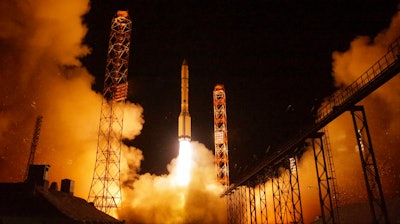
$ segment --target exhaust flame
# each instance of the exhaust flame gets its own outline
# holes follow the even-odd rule
[[[226,223],[226,209],[225,198],[220,198],[219,195],[224,190],[223,186],[216,181],[216,175],[214,163],[214,155],[202,144],[195,142],[181,141],[181,151],[177,158],[171,161],[167,168],[171,172],[167,175],[158,176],[147,173],[142,175],[137,175],[125,176],[130,179],[126,183],[123,192],[122,208],[118,216],[130,223]],[[141,164],[130,164],[130,171]],[[129,162],[138,162],[134,159]]]
[[[191,174],[192,154],[191,144],[189,141],[181,140],[183,141],[179,141],[179,154],[177,160],[177,165],[176,169],[177,175],[177,182],[179,186],[186,186],[189,184],[191,176],[189,175]]]
[[[58,181],[68,177],[76,182],[74,195],[86,199],[92,178],[97,145],[100,109],[102,96],[91,89],[94,79],[80,63],[78,59],[90,53],[88,47],[81,44],[87,29],[82,23],[82,17],[89,9],[89,1],[76,0],[66,1],[43,0],[39,1],[18,1],[6,0],[0,2],[0,62],[2,66],[0,88],[0,178],[2,182],[22,182],[26,168],[34,125],[37,115],[43,115],[43,123],[35,157],[35,163],[51,165],[48,181]],[[143,154],[139,149],[122,145],[121,154],[121,178],[124,184],[122,191],[122,205],[118,212],[119,218],[125,219],[127,223],[226,223],[225,200],[219,196],[223,189],[215,180],[216,176],[213,161],[213,154],[200,143],[186,142],[182,148],[179,159],[172,160],[168,167],[170,174],[159,176],[148,174],[138,175]],[[123,138],[132,139],[139,134],[143,125],[143,108],[139,105],[128,102],[120,105],[124,110]],[[178,163],[191,178],[187,185],[177,185],[175,170]]]

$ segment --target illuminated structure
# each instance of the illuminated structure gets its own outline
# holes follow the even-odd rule
[[[89,202],[93,202],[96,208],[106,213],[110,213],[110,209],[117,208],[121,200],[120,173],[120,166],[121,144],[123,124],[123,110],[122,106],[127,96],[128,84],[127,79],[131,29],[132,24],[127,11],[118,11],[116,15],[112,20],[104,84],[102,105],[101,109],[96,159],[93,177],[88,199]]]
[[[225,93],[224,86],[219,84],[215,86],[213,93],[214,111],[214,132],[215,154],[215,161],[217,169],[217,180],[227,188],[229,185],[229,173],[228,146],[227,125],[226,102],[226,98]]]
[[[371,218],[370,223],[390,223],[389,217],[380,180],[377,163],[374,152],[364,109],[364,107],[355,105],[395,76],[400,73],[400,37],[390,44],[386,53],[349,86],[339,90],[326,99],[325,104],[320,108],[315,124],[304,130],[284,144],[275,148],[273,152],[247,172],[239,179],[233,183],[229,187],[221,196],[228,196],[228,223],[269,223],[270,219],[267,215],[266,190],[265,186],[268,181],[272,182],[272,189],[274,196],[274,202],[273,212],[276,223],[304,223],[302,212],[297,206],[300,199],[299,188],[294,191],[288,187],[280,185],[284,180],[284,172],[297,176],[298,170],[294,171],[295,164],[293,158],[302,154],[311,146],[313,150],[319,192],[321,214],[319,223],[332,224],[340,222],[339,216],[335,212],[337,204],[334,199],[338,194],[334,192],[336,188],[333,165],[326,134],[324,130],[326,125],[347,111],[351,112],[366,187]],[[258,191],[259,198],[255,198],[254,191]],[[293,195],[286,196],[287,188]],[[299,197],[294,200],[286,200],[294,196]],[[300,212],[292,217],[287,216],[295,213]],[[290,185],[297,188],[298,183]],[[289,206],[294,208],[291,210],[286,210]]]
[[[185,140],[190,142],[191,138],[191,118],[189,112],[189,75],[188,64],[186,60],[183,60],[182,66],[181,69],[181,111],[178,120],[178,137],[179,141]]]

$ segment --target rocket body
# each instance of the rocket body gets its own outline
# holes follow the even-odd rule
[[[186,60],[184,60],[182,64],[181,71],[181,111],[178,120],[178,137],[179,141],[190,141],[191,139],[191,118],[189,112],[189,76],[188,65]]]

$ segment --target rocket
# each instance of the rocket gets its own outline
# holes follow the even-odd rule
[[[178,120],[178,140],[181,141],[190,141],[191,139],[191,118],[189,112],[189,72],[188,65],[186,59],[184,59],[182,64],[181,71],[181,111]]]

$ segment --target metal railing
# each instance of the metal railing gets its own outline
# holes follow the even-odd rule
[[[314,124],[310,126],[296,136],[280,147],[277,147],[275,152],[258,164],[252,169],[229,187],[221,196],[226,196],[237,187],[245,183],[267,167],[279,165],[279,164],[285,157],[289,153],[299,144],[309,137],[309,136],[318,131],[330,122],[339,116],[350,107],[365,97],[400,72],[400,37],[389,45],[388,50],[384,56],[382,57],[368,69],[357,79],[351,84],[343,89],[339,90],[326,99],[326,103],[319,109],[317,118]]]
[[[398,58],[400,54],[400,37],[390,45],[386,54],[382,57],[351,84],[343,89],[337,91],[326,99],[326,103],[319,109],[318,113],[318,117],[316,122],[320,122],[329,115],[330,115],[335,108],[344,105],[348,101],[359,91],[364,88],[368,87],[368,83],[372,82],[380,77],[388,69],[394,64]]]

